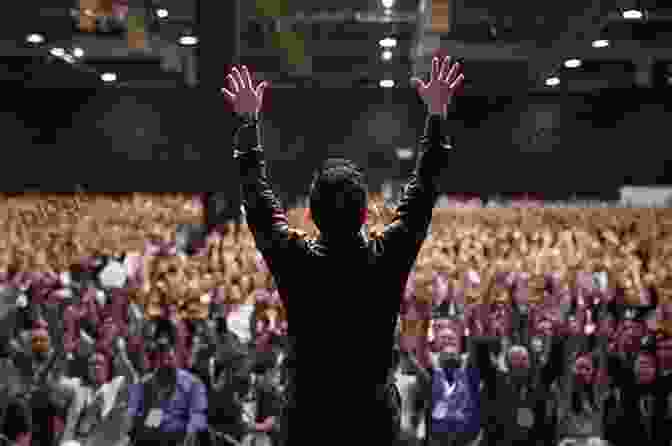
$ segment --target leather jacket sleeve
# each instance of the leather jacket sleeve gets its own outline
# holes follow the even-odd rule
[[[447,165],[451,148],[441,129],[443,120],[440,116],[430,115],[427,119],[423,137],[420,142],[420,151],[415,169],[405,187],[400,203],[397,208],[393,222],[386,227],[380,238],[383,255],[389,261],[400,261],[405,263],[401,266],[403,270],[410,270],[427,235],[432,216],[433,210],[439,195],[439,176],[443,168]]]
[[[305,241],[301,238],[299,233],[289,228],[287,215],[280,202],[272,190],[267,174],[262,143],[261,123],[257,120],[248,117],[243,119],[243,125],[239,128],[234,136],[234,157],[238,163],[242,185],[242,201],[246,215],[246,222],[255,239],[256,245],[261,252],[271,272],[278,278],[280,263],[289,264],[291,258],[301,252],[305,252]]]

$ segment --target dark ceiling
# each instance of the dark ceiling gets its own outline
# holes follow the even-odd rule
[[[394,10],[399,20],[385,23],[381,0],[241,0],[241,59],[269,78],[287,85],[376,85],[381,78],[391,78],[403,85],[411,74],[427,72],[429,58],[439,49],[464,60],[469,72],[467,93],[477,91],[485,94],[544,89],[544,79],[553,74],[559,74],[578,90],[609,87],[626,87],[633,84],[638,71],[651,71],[650,79],[659,79],[652,68],[660,60],[666,59],[665,52],[672,44],[672,10],[660,0],[568,0],[557,2],[470,0],[396,0]],[[62,80],[57,74],[33,75],[40,65],[35,58],[46,54],[50,46],[86,45],[89,57],[82,68],[90,74],[111,68],[125,73],[123,78],[146,85],[156,79],[158,85],[174,86],[185,69],[185,52],[175,45],[176,38],[196,24],[197,0],[146,0],[147,4],[169,10],[169,19],[156,29],[161,49],[147,59],[123,60],[112,55],[121,52],[126,42],[120,37],[92,37],[85,41],[75,34],[67,9],[77,4],[77,0],[24,0],[12,6],[12,14],[0,31],[0,55],[6,62],[0,73],[2,79],[19,81],[22,62],[31,61],[25,68],[25,79],[39,79],[57,86]],[[451,32],[446,34],[429,33],[420,23],[433,2],[451,4]],[[290,33],[302,47],[301,63],[292,60],[278,38],[278,30]],[[636,5],[649,10],[649,20],[637,23],[624,21],[618,17],[619,10]],[[26,50],[22,41],[29,32],[42,32],[48,36],[47,46],[39,50]],[[397,44],[390,61],[383,61],[378,41],[385,36],[395,36]],[[563,59],[577,56],[585,61],[584,66],[570,72],[562,67]],[[591,48],[590,41],[607,37],[613,44],[604,50]],[[67,73],[67,69],[57,64],[54,73]],[[278,23],[269,16],[278,14],[283,17]],[[493,72],[500,79],[493,83]],[[614,69],[627,66],[627,70]]]

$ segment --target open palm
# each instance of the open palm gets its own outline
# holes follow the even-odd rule
[[[411,82],[416,88],[420,96],[432,114],[445,114],[450,103],[457,90],[462,84],[464,80],[464,76],[461,72],[461,66],[459,62],[450,66],[451,57],[446,57],[442,62],[435,56],[432,61],[432,67],[429,84],[418,78],[412,78]]]
[[[251,114],[256,116],[260,112],[263,101],[264,90],[268,85],[267,81],[262,82],[255,88],[253,84],[251,75],[247,67],[243,65],[242,72],[236,67],[233,68],[231,73],[227,76],[231,90],[223,88],[221,90],[233,106],[236,113],[240,115]]]

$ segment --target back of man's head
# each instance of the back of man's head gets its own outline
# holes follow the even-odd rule
[[[325,161],[315,175],[310,192],[310,209],[314,223],[321,232],[332,235],[346,235],[355,233],[361,228],[367,208],[367,197],[368,193],[363,173],[352,161],[338,158],[332,158]]]

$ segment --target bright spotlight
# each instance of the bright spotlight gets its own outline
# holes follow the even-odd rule
[[[387,9],[390,9],[394,7],[395,1],[396,0],[382,0],[382,6]]]
[[[592,47],[595,48],[603,48],[608,47],[610,43],[609,40],[603,39],[599,39],[601,40],[596,40],[592,42]]]
[[[113,82],[117,80],[117,75],[114,73],[104,73],[101,75],[101,79],[105,82]]]
[[[78,47],[73,49],[73,56],[77,58],[80,58],[84,56],[84,51],[82,48],[78,48]]]
[[[156,10],[156,16],[161,19],[164,19],[168,17],[168,10],[163,8]]]
[[[380,87],[383,88],[390,88],[394,87],[395,83],[393,80],[381,80],[379,84]]]
[[[53,48],[50,50],[50,54],[56,57],[62,57],[66,54],[64,49],[62,48]]]
[[[393,55],[392,51],[388,50],[384,50],[386,51],[383,51],[382,56],[381,56],[384,61],[389,61],[392,59]]]
[[[44,42],[45,40],[44,36],[41,34],[33,33],[35,34],[30,34],[26,37],[26,41],[31,44],[40,44]]]
[[[626,19],[630,19],[637,20],[642,19],[643,15],[642,11],[634,9],[630,9],[632,10],[627,10],[622,13],[623,18]]]
[[[197,37],[188,35],[189,36],[184,36],[180,37],[179,42],[181,45],[188,46],[193,46],[197,44],[198,43],[198,39]]]
[[[384,48],[392,48],[396,47],[398,41],[394,38],[389,37],[383,39],[379,41],[380,46]]]
[[[65,54],[63,57],[63,58],[67,63],[74,64],[75,60],[75,59],[72,55],[68,54]]]
[[[582,65],[582,61],[578,59],[569,59],[564,62],[564,66],[567,68],[577,68],[581,66]]]
[[[556,86],[560,84],[560,79],[557,77],[551,77],[547,79],[546,78],[545,84],[550,87],[552,87]]]

